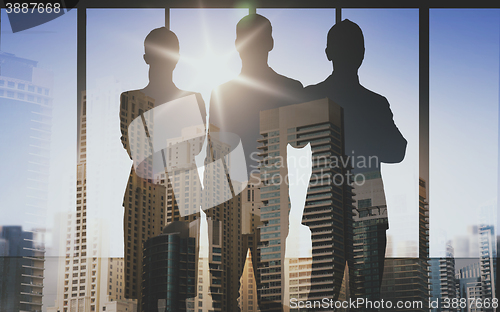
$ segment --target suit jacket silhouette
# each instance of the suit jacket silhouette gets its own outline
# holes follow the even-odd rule
[[[353,173],[373,171],[380,171],[380,162],[395,163],[402,161],[404,157],[407,143],[394,122],[389,103],[386,98],[363,87],[359,82],[358,77],[347,79],[334,73],[324,81],[316,85],[309,86],[305,88],[306,97],[310,100],[318,99],[327,97],[343,107],[344,111],[345,150],[351,165],[354,163]]]

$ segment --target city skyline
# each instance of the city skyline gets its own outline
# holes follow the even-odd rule
[[[449,176],[453,171],[444,158],[453,150],[458,151],[458,145],[453,145],[451,139],[444,145],[440,143],[444,135],[455,137],[439,124],[455,124],[464,116],[474,114],[491,118],[486,122],[482,122],[477,133],[495,134],[481,139],[481,146],[497,146],[495,139],[497,131],[496,111],[498,76],[493,69],[498,60],[495,53],[499,49],[495,25],[498,21],[497,10],[478,11],[474,10],[431,10],[431,44],[431,71],[432,81],[439,82],[449,76],[446,70],[451,61],[445,61],[445,55],[451,55],[455,64],[460,64],[464,72],[485,68],[476,75],[485,84],[471,83],[471,93],[481,95],[484,104],[480,110],[468,111],[465,104],[450,106],[452,102],[464,103],[463,97],[452,94],[449,83],[438,83],[431,96],[431,139],[431,175],[435,172],[435,183],[430,183],[431,202],[441,207],[445,206],[442,190],[449,189],[451,181],[441,179],[447,176],[436,171],[444,168]],[[68,174],[72,159],[76,158],[76,153],[69,143],[75,139],[76,107],[68,104],[75,101],[76,65],[76,9],[59,18],[27,31],[14,34],[7,32],[10,28],[7,17],[2,19],[2,49],[20,56],[38,60],[42,67],[50,67],[55,73],[55,86],[53,134],[52,146],[57,152],[52,154],[50,162],[59,164],[52,167],[49,201],[49,215],[55,209],[60,211],[64,205],[54,191],[71,179]],[[367,54],[360,76],[368,87],[380,91],[390,99],[398,126],[410,125],[415,121],[415,111],[407,116],[408,121],[397,121],[403,115],[397,107],[399,103],[407,105],[409,95],[414,94],[416,98],[417,56],[409,63],[396,56],[400,50],[391,38],[398,38],[399,42],[405,42],[405,52],[416,53],[417,49],[416,40],[418,32],[415,10],[392,10],[344,9],[343,16],[359,23],[366,33],[367,47],[371,48],[372,53]],[[138,74],[128,78],[122,70],[116,70],[117,59],[108,63],[95,60],[109,58],[113,50],[96,54],[93,49],[111,42],[123,44],[131,40],[142,41],[146,32],[164,23],[163,10],[152,9],[142,10],[107,10],[105,17],[115,25],[111,28],[99,20],[101,11],[90,9],[88,13],[89,55],[88,69],[89,89],[97,78],[113,75],[122,81],[122,88],[145,85],[146,76],[140,44],[128,52],[136,57],[127,57],[127,61]],[[286,58],[298,59],[300,53],[293,41],[277,38],[275,50],[270,54],[270,64],[284,73],[303,81],[304,85],[316,82],[328,75],[330,67],[323,55],[325,32],[334,22],[334,10],[258,10],[273,21],[275,35],[283,34],[296,28],[298,34],[304,34],[309,29],[322,29],[323,34],[319,33],[310,39],[315,43],[315,62],[323,59],[322,63],[314,63],[291,67],[286,65]],[[193,60],[202,58],[200,49],[196,49],[197,37],[220,38],[220,49],[211,52],[216,55],[226,55],[233,47],[231,26],[248,11],[241,9],[207,10],[171,9],[171,27],[181,39],[181,60],[173,78],[179,85],[201,90],[201,81],[188,83],[187,77],[192,76],[194,68],[183,61],[183,57]],[[433,239],[434,235],[443,236],[450,239],[465,232],[469,222],[462,218],[455,218],[447,233],[442,233],[434,227],[448,219],[435,210],[435,222],[431,222],[431,254],[440,248],[433,242],[446,241],[444,237]],[[486,148],[475,159],[482,159],[482,164],[491,168],[496,168],[496,152],[491,148]],[[476,20],[484,20],[487,24],[475,24],[475,32],[484,35],[474,37],[470,31],[462,32],[463,39],[457,40],[445,35],[465,28]],[[384,51],[393,53],[391,70],[392,78],[386,74],[383,79],[374,79],[382,64],[388,64],[388,58],[383,58]],[[203,19],[211,26],[193,36],[193,32],[182,27],[182,23],[192,21],[195,30]],[[121,16],[128,16],[138,21],[144,19],[143,30],[120,24]],[[225,80],[238,72],[238,61],[234,52],[230,58]],[[397,80],[399,85],[404,82],[405,91],[391,89],[388,81],[404,73],[407,78]],[[36,51],[28,51],[20,36],[41,47]],[[310,21],[308,29],[290,21],[296,19]],[[484,173],[475,172],[471,180],[484,180]],[[394,200],[398,204],[410,201],[395,194]],[[460,114],[446,114],[447,109],[460,108]],[[393,222],[390,232],[399,233],[398,224]],[[210,87],[206,86],[203,92],[207,104]],[[92,31],[96,27],[109,30],[99,34]],[[467,205],[456,202],[454,206],[464,210]],[[488,51],[480,61],[473,56]],[[445,26],[444,22],[456,25],[456,30]],[[128,33],[129,40],[118,34],[122,31]],[[464,43],[467,49],[451,48]],[[496,200],[486,198],[484,203],[491,202],[496,206]],[[468,76],[462,76],[461,83],[468,83]],[[492,182],[485,184],[493,187],[496,183],[491,175]],[[394,23],[403,23],[404,27],[393,27]],[[415,63],[413,72],[406,66]],[[53,47],[59,47],[57,55],[53,53]],[[385,48],[383,42],[389,43],[390,51]],[[405,135],[410,134],[403,126],[402,130]],[[409,146],[409,155],[416,155]],[[10,220],[15,220],[17,216],[10,214]],[[465,58],[468,62],[460,62],[460,57]],[[389,219],[396,218],[395,211]],[[285,59],[279,55],[289,54]],[[49,216],[48,226],[53,222]],[[456,24],[463,19],[466,23]],[[48,31],[38,33],[34,30]],[[215,41],[206,39],[202,42]],[[432,192],[434,185],[437,191]],[[458,184],[452,187],[462,187]]]
[[[498,144],[498,109],[500,10],[430,10],[431,97],[430,106],[430,177],[427,183],[428,199],[428,251],[431,258],[448,257],[446,245],[450,240],[456,256],[488,252],[480,271],[491,275],[492,255],[496,255]],[[145,86],[147,82],[143,40],[148,31],[164,24],[164,9],[124,10],[88,9],[87,14],[87,69],[89,137],[93,138],[86,153],[91,165],[85,169],[89,177],[89,225],[98,226],[98,217],[109,225],[109,256],[127,263],[123,238],[124,228],[122,203],[130,161],[120,144],[119,122],[120,92]],[[393,110],[395,123],[408,140],[408,155],[401,164],[381,165],[387,197],[390,257],[412,257],[423,251],[419,222],[418,161],[418,9],[342,9],[342,16],[358,23],[366,35],[366,57],[359,75],[363,85],[387,97]],[[80,193],[74,185],[79,177],[74,165],[82,155],[76,152],[81,143],[77,138],[76,107],[76,14],[74,10],[55,20],[24,32],[13,34],[2,10],[2,53],[37,61],[41,69],[52,69],[55,85],[49,89],[52,108],[50,152],[47,156],[50,163],[47,179],[47,210],[37,221],[44,224],[44,236],[49,247],[56,236],[65,234],[52,219],[59,213],[73,212]],[[237,75],[240,65],[234,45],[234,25],[249,12],[245,9],[170,9],[170,28],[179,36],[181,58],[174,73],[174,82],[181,88],[200,92],[208,110],[211,89]],[[301,81],[305,86],[323,80],[332,70],[324,55],[326,32],[335,22],[335,9],[261,9],[256,12],[270,18],[276,48],[270,53],[269,64],[277,71]],[[240,250],[237,261],[221,250],[221,267],[234,263],[234,272],[224,277],[234,287],[236,271],[250,269],[244,265],[246,249],[250,247],[254,269],[259,265],[257,259],[273,250],[254,241],[263,236],[255,229],[265,229],[273,215],[268,210],[263,217],[259,200],[244,200],[247,193],[243,192],[240,199],[244,217],[220,217],[221,234],[230,224],[239,235],[231,243]],[[17,224],[28,230],[40,230],[40,226],[27,226],[24,211],[12,209],[15,198],[23,198],[22,183],[8,179],[17,175],[12,166],[7,166],[0,184],[3,190],[0,197],[1,226]],[[147,237],[159,234],[166,223],[174,220],[176,210],[180,219],[196,213],[191,197],[181,192],[168,204],[167,194],[173,194],[175,188],[159,175],[154,183],[165,196],[165,215],[150,224],[156,229]],[[0,119],[11,144],[0,147],[0,153],[7,164],[19,164],[27,153],[20,147],[27,142],[11,136],[6,126],[20,120],[13,109],[7,109]],[[494,291],[484,279],[475,291]],[[209,304],[205,288],[203,295],[192,304]],[[468,161],[477,164],[473,170],[460,170]],[[221,214],[233,212],[233,207],[221,208]],[[261,275],[254,275],[256,287],[260,287]],[[210,299],[216,307],[222,299],[216,296]],[[206,215],[219,221],[216,210]],[[20,136],[29,134],[26,126],[18,132]],[[29,44],[40,46],[39,51],[30,51]],[[232,297],[241,290],[231,287]],[[258,199],[262,190],[260,186],[255,189]],[[180,175],[179,183],[186,183],[185,177]],[[55,47],[63,51],[53,56]],[[209,270],[203,270],[204,276],[210,276]],[[63,33],[68,42],[58,38]],[[167,208],[173,214],[167,219]],[[303,56],[314,55],[311,61]],[[222,70],[210,76],[218,67]],[[464,153],[464,141],[469,152]],[[470,209],[478,212],[471,216]],[[476,233],[467,232],[472,227]]]

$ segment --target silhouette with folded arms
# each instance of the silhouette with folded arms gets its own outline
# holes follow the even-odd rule
[[[257,140],[261,138],[260,133],[260,111],[272,109],[302,102],[303,86],[299,81],[286,77],[275,72],[268,64],[268,56],[274,45],[272,34],[272,27],[269,20],[259,14],[250,14],[241,19],[236,26],[236,39],[235,44],[242,62],[241,73],[234,79],[214,89],[211,96],[210,107],[210,123],[220,128],[220,132],[227,132],[237,134],[241,139],[245,155],[247,170],[248,174],[259,172],[256,154],[258,145]],[[281,302],[267,302],[266,307],[273,306],[278,309],[282,307]],[[236,298],[231,298],[228,306],[236,306]],[[240,261],[245,262],[246,251],[242,251]],[[238,273],[238,280],[242,273],[243,264]],[[254,260],[254,270],[257,270],[257,262]],[[282,245],[282,255],[286,254]],[[265,308],[260,302],[260,309]],[[235,249],[232,254],[238,254]]]
[[[407,142],[395,125],[390,107],[386,98],[365,88],[359,83],[358,70],[363,61],[365,51],[363,34],[358,25],[347,19],[334,25],[328,32],[326,54],[328,60],[332,62],[334,70],[332,74],[324,81],[316,85],[309,86],[305,88],[306,97],[310,100],[328,97],[343,108],[344,116],[345,150],[346,156],[356,159],[351,172],[354,174],[370,172],[380,172],[380,163],[397,163],[402,161],[405,155]],[[381,283],[383,271],[386,243],[385,230],[383,237],[379,243],[378,257],[379,283]],[[365,158],[365,163],[356,161]]]
[[[148,239],[162,233],[165,217],[166,200],[167,196],[165,187],[154,183],[154,172],[151,167],[153,155],[148,155],[154,146],[142,144],[136,139],[137,133],[146,133],[147,139],[142,143],[153,142],[153,131],[152,118],[146,122],[151,115],[147,112],[160,108],[167,108],[171,101],[192,95],[196,96],[197,104],[194,109],[189,111],[194,113],[186,119],[198,120],[205,124],[206,113],[204,103],[200,94],[178,89],[172,79],[172,74],[179,59],[179,42],[177,36],[165,27],[161,27],[153,30],[149,33],[144,42],[145,49],[144,60],[149,66],[149,83],[145,88],[122,93],[120,99],[120,124],[122,136],[121,140],[131,159],[138,162],[135,156],[142,153],[149,157],[142,163],[146,166],[135,169],[132,167],[124,197],[124,246],[127,271],[125,275],[125,298],[141,299],[142,266],[136,264],[136,258],[141,264],[143,255],[143,243]],[[129,127],[131,123],[142,117],[141,126],[129,134]],[[161,209],[156,209],[155,202],[159,203],[161,197],[165,204]],[[177,304],[183,304],[184,298],[176,298],[174,311]],[[140,308],[150,311],[157,310],[156,307],[144,306]],[[136,224],[143,224],[143,228],[135,226],[132,233],[132,218]],[[166,123],[176,116],[162,116]],[[182,128],[182,124],[190,124],[191,120],[177,122]],[[148,227],[144,226],[147,217]],[[157,130],[162,128],[159,123]],[[146,218],[146,209],[149,214]],[[134,140],[139,142],[133,144]]]

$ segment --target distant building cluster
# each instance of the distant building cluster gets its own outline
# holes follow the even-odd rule
[[[463,250],[467,250],[470,254],[469,257],[459,257],[455,258],[454,249],[448,241],[446,248],[446,257],[442,258],[433,258],[430,260],[431,266],[430,280],[432,289],[431,294],[431,302],[436,302],[430,311],[459,311],[464,312],[487,311],[498,311],[498,299],[496,296],[496,241],[494,231],[494,226],[485,224],[469,228],[470,239],[478,241],[464,242],[465,246],[457,246]],[[476,247],[477,250],[469,248],[471,246]],[[457,266],[460,262],[464,266]]]

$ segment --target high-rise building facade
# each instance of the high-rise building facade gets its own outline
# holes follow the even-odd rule
[[[132,167],[124,196],[123,204],[124,210],[124,241],[125,275],[125,294],[126,298],[139,300],[138,305],[141,306],[141,293],[143,246],[145,241],[160,234],[165,224],[166,192],[165,186],[154,183],[152,166],[141,166],[139,173]],[[147,150],[141,146],[130,146],[129,143],[133,137],[141,137],[143,129],[133,129],[135,132],[129,133],[128,127],[133,120],[154,107],[155,100],[138,91],[124,92],[121,96],[120,112],[122,143],[131,156],[131,149],[137,149],[137,153],[143,153]]]
[[[198,264],[197,269],[195,297],[187,300],[187,312],[216,311],[221,311],[222,302],[217,300],[226,290],[222,288],[222,264],[223,260],[222,251],[222,222],[217,220],[207,219],[206,228],[200,226],[201,220],[199,219],[190,223],[190,236],[196,236],[196,246],[200,247],[197,257]]]
[[[418,258],[389,258],[385,260],[383,281],[382,282],[381,297],[385,300],[389,300],[394,303],[398,301],[415,302],[419,303],[413,305],[404,311],[428,311],[430,293],[429,270],[429,209],[426,197],[426,181],[419,178],[419,254]]]
[[[196,249],[195,247],[196,238],[191,236],[189,232],[189,223],[182,221],[176,221],[168,224],[163,230],[163,233],[147,240],[144,246],[143,272],[142,287],[142,311],[156,311],[163,306],[168,311],[186,311],[186,299],[195,296]]]
[[[261,287],[260,271],[258,270],[260,259],[260,251],[259,247],[260,241],[260,227],[262,223],[260,220],[260,210],[262,203],[260,200],[260,191],[261,183],[259,174],[252,173],[247,187],[242,193],[242,212],[241,216],[242,234],[242,251],[247,250],[247,257],[244,266],[244,270],[247,270],[250,274],[243,273],[240,281],[240,296],[239,300],[242,302],[259,302],[259,295],[257,289]],[[251,294],[241,290],[242,285],[241,283],[248,284],[247,278],[252,275],[256,285]],[[258,305],[254,304],[254,310],[258,309]],[[246,311],[243,305],[242,311]]]
[[[380,299],[380,286],[382,281],[385,256],[386,238],[385,234],[388,227],[387,205],[386,204],[383,184],[380,172],[371,172],[363,174],[363,180],[354,185],[354,221],[354,237],[353,241],[354,247],[354,289],[351,290],[354,297],[375,301]]]
[[[252,252],[248,249],[246,260],[243,271],[240,281],[239,300],[239,305],[240,311],[246,311],[251,312],[256,311],[260,311],[258,304],[257,289],[257,285],[256,278],[253,261]]]
[[[303,301],[308,299],[311,286],[312,257],[308,257],[306,258],[285,258],[285,270],[287,277],[285,280],[284,293],[284,297],[290,299],[290,306],[284,306],[284,312],[307,310],[306,308],[301,309],[295,307],[298,301]]]
[[[0,258],[0,312],[21,311],[41,311],[42,307],[44,268],[44,251],[43,246],[36,243],[32,231],[23,231],[21,226],[4,226],[0,228],[0,237],[3,241],[4,251],[4,256]]]
[[[480,265],[478,261],[477,263],[473,263],[466,266],[457,270],[455,275],[456,279],[457,295],[458,298],[465,298],[469,302],[478,302],[475,300],[482,300],[481,293],[481,274]],[[466,307],[462,307],[458,310],[461,312],[474,312],[483,310],[476,304],[468,304]]]
[[[314,101],[260,112],[260,133],[262,137],[259,141],[262,145],[258,147],[262,158],[260,171],[262,183],[260,194],[263,205],[261,209],[261,220],[264,224],[260,229],[260,276],[262,283],[260,289],[261,311],[281,311],[281,305],[289,306],[290,298],[284,298],[285,274],[284,276],[285,253],[285,245],[289,227],[288,215],[290,210],[288,185],[285,181],[287,176],[286,157],[287,144],[297,147],[302,147],[310,143],[312,151],[312,175],[303,214],[302,224],[307,225],[311,231],[312,247],[312,270],[309,300],[338,297],[347,262],[352,269],[352,205],[351,188],[347,182],[347,168],[331,166],[330,162],[332,158],[339,160],[344,154],[343,112],[341,107],[327,99]]]
[[[57,298],[54,306],[48,309],[52,312],[74,312],[85,311],[93,312],[110,311],[123,312],[136,310],[135,302],[125,300],[124,283],[125,270],[122,258],[111,258],[107,256],[109,248],[108,236],[102,221],[98,220],[92,222],[92,228],[89,227],[89,219],[87,207],[87,104],[86,92],[82,92],[79,110],[77,168],[76,191],[76,211],[69,212],[65,218],[61,218],[61,229],[57,292]],[[109,303],[115,301],[119,303]]]
[[[98,274],[97,268],[101,265],[101,255],[100,251],[101,239],[97,233],[87,232],[87,162],[87,112],[86,93],[82,92],[78,115],[79,117],[77,146],[78,150],[77,154],[76,211],[69,212],[66,219],[62,221],[61,228],[65,229],[65,234],[61,235],[60,242],[60,255],[58,277],[58,293],[54,310],[62,312],[73,312],[86,307],[91,311],[99,311],[99,306],[101,295],[100,283],[97,282]]]
[[[496,277],[495,273],[496,269],[496,248],[494,226],[483,224],[479,228],[479,236],[480,256],[479,260],[480,264],[481,280],[481,297],[484,303],[485,301],[491,302],[496,296],[495,290],[496,288]],[[497,310],[490,306],[488,307],[484,306],[483,310],[487,312]]]
[[[455,276],[455,261],[453,249],[449,241],[446,247],[446,257],[442,258],[431,258],[430,263],[430,275],[431,295],[430,300],[439,303],[438,307],[431,307],[431,311],[435,312],[440,311],[456,311],[456,309],[452,309],[452,307],[447,308],[445,302],[449,302],[451,303],[454,298],[458,298],[459,294],[457,292],[457,282]]]

